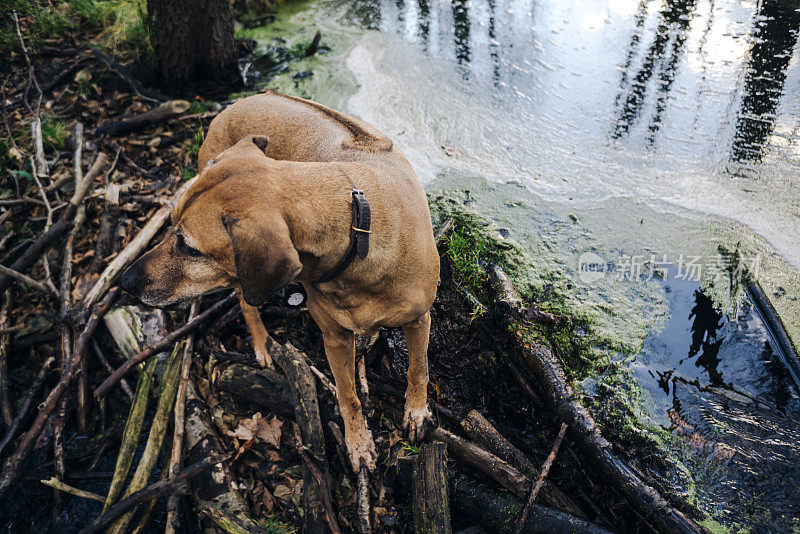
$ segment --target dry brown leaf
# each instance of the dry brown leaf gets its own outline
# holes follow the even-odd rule
[[[255,438],[277,449],[280,447],[281,429],[283,423],[274,416],[269,420],[263,417],[259,411],[250,418],[241,420],[238,427],[228,435],[247,441]]]

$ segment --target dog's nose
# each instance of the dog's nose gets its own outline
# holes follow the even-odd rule
[[[137,261],[126,270],[121,277],[120,282],[120,287],[126,292],[134,296],[137,288],[141,270],[141,262]]]

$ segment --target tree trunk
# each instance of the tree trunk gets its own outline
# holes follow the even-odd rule
[[[237,58],[234,37],[233,9],[230,0],[148,0],[148,22],[151,40],[154,51],[154,81],[164,90],[172,92],[187,90],[199,81],[229,84],[238,79],[236,62]]]

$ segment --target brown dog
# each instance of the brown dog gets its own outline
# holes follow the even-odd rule
[[[213,120],[199,155],[200,176],[179,201],[172,214],[173,229],[163,241],[137,261],[122,277],[122,287],[149,305],[163,306],[225,288],[237,288],[244,317],[253,337],[254,349],[263,365],[273,366],[264,344],[267,334],[257,308],[274,292],[294,279],[302,283],[307,291],[309,311],[321,329],[326,353],[335,380],[347,445],[354,468],[375,467],[375,449],[355,388],[355,334],[371,335],[381,327],[403,327],[409,355],[404,426],[413,440],[421,439],[430,412],[427,406],[429,311],[435,297],[439,274],[439,263],[426,196],[415,173],[399,149],[378,129],[313,102],[275,93],[268,93],[241,99]],[[353,181],[371,205],[372,220],[366,259],[355,258],[341,274],[327,282],[316,282],[337,265],[348,250],[351,241]]]

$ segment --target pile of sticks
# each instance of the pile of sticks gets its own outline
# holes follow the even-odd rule
[[[253,449],[255,440],[233,441],[220,421],[216,391],[247,407],[263,409],[284,422],[282,455],[295,462],[302,477],[302,514],[289,514],[305,532],[395,531],[388,492],[405,493],[413,511],[408,519],[419,532],[451,532],[455,523],[526,532],[605,532],[610,523],[597,524],[600,513],[587,514],[587,505],[561,489],[549,474],[566,453],[583,458],[601,480],[624,498],[624,506],[654,531],[701,532],[700,528],[648,487],[605,441],[589,413],[576,401],[558,361],[546,347],[512,339],[515,349],[524,356],[524,370],[509,363],[515,381],[549,418],[547,453],[537,463],[476,409],[453,409],[431,402],[440,419],[420,446],[391,438],[380,442],[383,467],[377,473],[351,472],[336,406],[336,392],[321,363],[321,351],[301,350],[301,343],[269,338],[268,348],[282,372],[258,368],[254,356],[225,350],[225,333],[238,324],[240,314],[232,294],[194,302],[188,312],[159,313],[128,305],[114,284],[123,271],[159,236],[174,205],[193,180],[181,182],[145,168],[110,138],[181,120],[209,119],[213,114],[185,115],[189,105],[144,89],[126,70],[100,51],[75,48],[76,60],[47,83],[40,84],[17,22],[18,35],[25,59],[24,87],[14,99],[4,98],[5,128],[14,143],[7,113],[24,109],[31,128],[30,183],[20,185],[18,172],[7,176],[17,198],[0,200],[0,221],[30,221],[42,230],[33,237],[6,233],[0,243],[0,417],[4,426],[0,448],[0,511],[8,504],[26,473],[49,468],[51,476],[36,477],[53,490],[52,527],[57,530],[67,496],[102,503],[102,509],[82,532],[146,530],[159,502],[166,500],[166,532],[192,531],[200,522],[225,532],[262,532],[262,515],[253,514],[253,491],[243,489],[242,462]],[[101,63],[151,110],[89,129],[77,120],[72,129],[71,172],[55,176],[59,156],[48,159],[43,140],[41,110],[44,99],[90,60]],[[402,388],[397,375],[366,371],[364,349],[358,360],[360,389],[366,411],[401,422]],[[528,321],[556,324],[562,319],[527,307],[501,268],[492,267],[494,303],[480,306],[500,323]],[[93,452],[87,473],[69,473],[65,448],[73,435],[99,435],[101,446]],[[9,360],[20,355],[38,363],[20,397],[13,400]],[[120,165],[156,185],[146,194],[131,194],[111,178]],[[274,305],[264,312],[301,326],[308,323],[307,312]],[[98,477],[111,479],[104,495],[83,490],[70,483]],[[106,421],[119,404],[128,412],[124,425],[106,426]],[[133,206],[127,212],[146,221],[139,229],[125,222],[121,198]],[[110,452],[117,452],[112,473],[92,472]],[[468,303],[481,303],[464,288],[455,289]],[[35,317],[50,327],[26,332]],[[448,220],[436,234],[439,241],[453,225]],[[125,226],[128,234],[119,250],[114,249]],[[194,516],[181,512],[190,500]],[[285,323],[271,331],[287,334]],[[161,475],[152,480],[161,461]]]

